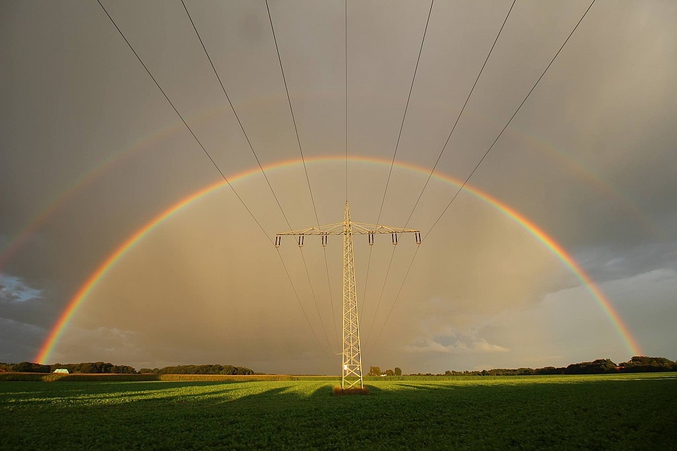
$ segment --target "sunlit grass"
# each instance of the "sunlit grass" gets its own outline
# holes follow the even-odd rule
[[[198,449],[213,448],[246,449],[251,448],[298,449],[671,449],[676,439],[677,375],[672,373],[584,376],[477,377],[440,379],[430,378],[376,378],[366,382],[370,392],[368,396],[332,396],[337,380],[222,382],[0,382],[0,435],[3,447],[11,449],[43,449],[66,443],[68,449]]]

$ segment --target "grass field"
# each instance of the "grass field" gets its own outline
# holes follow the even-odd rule
[[[0,449],[340,449],[607,449],[622,450],[631,449],[664,450],[677,449],[677,374],[673,373],[585,376],[482,377],[437,379],[413,378],[368,381],[369,396],[332,396],[334,382],[319,380],[276,381],[138,381],[0,382]]]

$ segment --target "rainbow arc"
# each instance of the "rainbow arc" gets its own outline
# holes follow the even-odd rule
[[[221,180],[205,187],[177,201],[138,229],[108,255],[89,276],[72,297],[49,332],[34,360],[42,363],[50,361],[50,356],[78,308],[96,286],[116,264],[120,262],[129,251],[142,242],[144,238],[156,228],[198,200],[227,187],[227,181]],[[640,347],[627,326],[611,302],[593,280],[564,248],[535,223],[510,206],[476,187],[466,184],[463,190],[475,198],[491,206],[518,224],[545,246],[575,275],[599,305],[614,326],[629,352],[636,356],[642,354]],[[302,164],[301,159],[293,159],[274,163],[263,167],[266,172],[279,170]],[[363,157],[350,157],[349,161],[358,163],[390,166],[391,160]],[[261,173],[260,169],[256,167],[231,176],[228,181],[235,183]],[[395,162],[395,166],[427,177],[430,171],[422,167],[407,163]],[[345,162],[345,155],[318,158],[306,158],[305,163],[310,164],[329,162]],[[459,187],[463,182],[450,176],[437,172],[432,176],[441,181]]]

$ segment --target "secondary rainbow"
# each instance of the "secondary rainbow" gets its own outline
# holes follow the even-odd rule
[[[185,128],[181,121],[177,121],[145,137],[129,148],[118,151],[103,160],[87,172],[76,178],[75,182],[55,196],[44,209],[32,216],[19,230],[18,234],[0,252],[0,272],[9,261],[17,254],[21,247],[30,241],[31,236],[41,228],[66,204],[105,173],[116,167],[125,160],[146,149],[153,143],[171,136]],[[657,236],[665,236],[655,228],[640,211],[638,207],[621,194],[592,170],[571,156],[564,153],[548,142],[534,135],[514,129],[510,132],[538,147],[539,151],[546,150],[549,155],[570,168],[571,172],[582,178],[599,192],[612,199],[627,211],[649,232]],[[223,112],[224,108],[215,108],[190,118],[191,123],[201,123],[214,117]],[[248,104],[263,103],[273,101],[269,96],[244,103]],[[487,118],[476,116],[474,118],[489,122],[494,126],[500,125]]]
[[[69,321],[87,296],[112,267],[149,233],[162,223],[193,202],[228,185],[224,180],[219,180],[191,194],[175,203],[141,227],[116,248],[85,281],[68,303],[42,344],[35,360],[42,363],[47,362]],[[566,250],[533,222],[511,207],[477,188],[466,184],[464,191],[489,204],[519,224],[548,248],[571,270],[583,284],[602,308],[620,335],[629,351],[634,355],[642,354],[640,347],[623,320],[602,291]],[[270,171],[301,164],[299,159],[278,162],[265,166],[263,170]],[[231,184],[253,175],[260,174],[260,169],[254,168],[228,177]],[[391,161],[366,157],[351,157],[348,161],[384,165],[389,165]],[[395,162],[395,166],[428,176],[429,170],[409,163]],[[306,163],[337,162],[346,161],[343,155],[318,158],[306,158]],[[438,179],[460,187],[462,182],[452,177],[438,172],[432,175]]]

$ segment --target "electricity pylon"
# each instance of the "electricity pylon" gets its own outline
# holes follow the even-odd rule
[[[379,234],[391,234],[391,243],[397,246],[399,234],[414,233],[417,245],[421,243],[421,236],[420,231],[411,229],[399,228],[381,225],[358,223],[351,220],[348,202],[346,202],[343,222],[277,233],[275,239],[275,246],[279,247],[281,243],[281,237],[285,235],[292,235],[297,237],[297,243],[300,248],[304,245],[304,239],[306,235],[320,235],[322,246],[326,247],[329,235],[343,235],[343,330],[342,334],[343,340],[341,389],[364,387],[362,369],[358,314],[357,294],[354,259],[353,235],[368,235],[368,242],[370,246],[374,244],[374,235]]]

